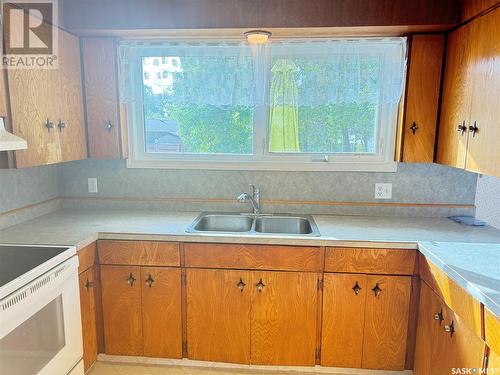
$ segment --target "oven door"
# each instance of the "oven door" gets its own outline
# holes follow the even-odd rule
[[[83,354],[77,269],[78,261],[77,257],[72,257],[9,296],[0,301],[0,375],[68,374],[80,360]]]

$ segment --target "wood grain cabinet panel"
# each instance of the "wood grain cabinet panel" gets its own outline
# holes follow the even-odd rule
[[[7,106],[7,91],[6,93],[7,88],[5,80],[5,69],[1,69],[3,70],[0,73],[0,117],[7,117],[8,113]]]
[[[82,47],[86,96],[86,106],[88,127],[89,155],[92,158],[117,159],[122,157],[121,131],[119,115],[118,94],[117,59],[117,47],[115,38],[83,38]]]
[[[229,268],[255,269],[309,271],[316,272],[320,271],[322,267],[321,260],[321,251],[319,247],[299,247],[289,246],[267,245],[227,244],[184,243],[185,261],[186,267]]]
[[[473,297],[455,282],[449,278],[446,274],[435,265],[424,257],[420,257],[420,274],[422,279],[439,295],[441,299],[467,323],[470,328],[478,337],[482,337],[482,321],[481,304]]]
[[[78,268],[78,272],[81,273],[91,267],[93,267],[96,262],[97,250],[97,244],[98,243],[94,242],[78,250],[77,254],[78,254],[79,265]]]
[[[97,336],[96,315],[96,311],[94,289],[96,285],[95,282],[94,268],[90,268],[79,275],[79,284],[80,302],[82,326],[83,348],[83,358],[85,370],[89,369],[96,360],[97,358]]]
[[[143,356],[143,334],[141,300],[141,274],[139,266],[121,266],[101,265],[102,304],[103,308],[104,334],[105,350],[106,354],[139,356]]]
[[[408,325],[411,288],[411,278],[407,276],[383,276],[369,275],[367,281],[367,289],[363,346],[362,367],[369,369],[403,370],[405,366],[406,345]]]
[[[250,364],[250,319],[252,280],[251,273],[247,271],[196,269],[186,269],[187,323],[188,359]]]
[[[468,135],[467,129],[469,125],[472,91],[472,80],[473,70],[470,52],[470,45],[475,42],[471,40],[471,32],[473,25],[470,23],[448,34],[447,42],[446,61],[442,97],[436,162],[458,168],[464,168],[465,164]],[[466,126],[464,131],[458,130],[459,127]]]
[[[500,20],[500,7],[495,10],[477,19],[472,22],[472,39],[475,42],[470,45],[471,62],[474,70],[473,75],[472,104],[469,125],[473,127],[469,129],[469,136],[465,169],[475,172],[500,177],[500,149],[499,145],[500,137]],[[470,132],[477,127],[477,132]]]
[[[179,243],[175,242],[139,241],[100,240],[98,243],[98,252],[100,264],[111,264],[157,266],[180,266]]]
[[[476,16],[492,7],[500,5],[500,0],[461,0],[460,15],[461,23],[471,18]]]
[[[408,249],[391,249],[369,248],[353,248],[327,247],[325,255],[325,272],[369,273],[374,274],[395,274],[410,275],[414,273],[416,258],[416,251]]]
[[[487,367],[489,371],[489,373],[493,374],[499,370],[500,366],[500,354],[494,351],[490,350],[488,358],[488,362]]]
[[[87,147],[83,108],[83,101],[80,46],[79,38],[60,29],[58,33],[60,46],[58,54],[59,64],[59,71],[58,76],[59,88],[57,98],[59,102],[58,107],[58,113],[54,114],[55,118],[55,129],[59,133],[62,162],[85,159],[87,156]]]
[[[252,297],[251,343],[251,363],[258,365],[290,365],[311,366],[315,365],[318,293],[317,289],[318,275],[313,273],[277,272],[260,272],[254,271],[252,277],[251,289]]]
[[[142,319],[144,346],[144,356],[162,358],[182,358],[181,293],[181,270],[178,268],[150,267],[141,267],[142,311]]]
[[[321,357],[321,366],[356,368],[361,368],[362,360],[366,295],[369,291],[367,287],[367,275],[361,274],[337,274],[325,273],[323,283],[322,332]]]
[[[485,340],[488,345],[490,349],[497,353],[500,353],[500,318],[493,314],[489,309],[485,308],[484,310],[485,330]]]
[[[439,34],[431,35],[414,35],[411,40],[411,47],[408,77],[407,96],[405,102],[405,120],[403,135],[403,162],[421,162],[432,163],[434,158],[438,106],[440,94],[441,71],[445,37]]]

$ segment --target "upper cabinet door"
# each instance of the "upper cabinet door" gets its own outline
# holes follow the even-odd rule
[[[55,127],[59,133],[61,152],[61,162],[85,159],[87,155],[86,139],[83,108],[83,95],[81,73],[81,64],[80,43],[79,38],[62,30],[59,30],[59,92],[57,97],[59,100],[59,110],[57,111]]]
[[[405,103],[406,109],[406,120],[404,124],[403,162],[423,162],[432,163],[434,158],[434,151],[436,131],[438,105],[439,101],[442,63],[444,44],[444,35],[416,35],[412,37],[407,94]]]
[[[472,64],[470,54],[471,34],[472,24],[467,24],[449,34],[447,45],[446,62],[444,83],[442,97],[442,102],[436,162],[454,167],[465,168],[465,163],[469,121],[472,92]]]
[[[86,106],[88,127],[89,153],[91,158],[117,159],[122,156],[121,143],[121,130],[119,124],[117,61],[117,47],[114,38],[84,38],[83,43],[83,57],[86,93]]]
[[[0,117],[6,117],[7,115],[7,101],[6,103],[7,97],[6,93],[5,76],[5,69],[3,69],[0,73]]]
[[[252,293],[251,348],[251,358],[252,364],[261,365],[285,365],[314,366],[315,358],[317,327],[317,305],[318,298],[317,283],[318,277],[316,273],[283,272],[253,272],[253,280],[251,285]]]
[[[472,106],[471,108],[468,149],[466,164],[466,169],[471,171],[494,176],[500,176],[500,80],[500,8],[499,8],[473,21],[473,32],[474,44],[471,44],[471,57],[474,70]]]

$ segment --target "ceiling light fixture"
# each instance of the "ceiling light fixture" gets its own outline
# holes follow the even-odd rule
[[[263,44],[267,43],[268,39],[271,37],[272,33],[264,30],[250,30],[252,31],[245,32],[244,35],[249,43],[252,44]]]

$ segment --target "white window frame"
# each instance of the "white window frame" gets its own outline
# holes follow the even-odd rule
[[[400,119],[399,112],[401,105],[380,105],[377,113],[376,153],[332,153],[328,154],[320,153],[275,153],[269,152],[268,141],[268,115],[269,109],[267,105],[258,105],[254,107],[253,120],[253,154],[201,154],[179,153],[146,153],[145,148],[145,142],[143,110],[143,79],[142,64],[137,61],[131,61],[133,73],[130,93],[131,99],[125,105],[127,117],[129,156],[127,160],[127,168],[180,169],[237,170],[299,171],[353,171],[376,172],[396,172],[397,166],[395,159],[397,126]],[[266,82],[266,94],[270,82]],[[379,109],[385,107],[394,107],[383,110]]]

